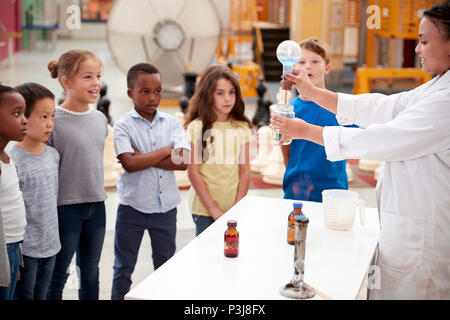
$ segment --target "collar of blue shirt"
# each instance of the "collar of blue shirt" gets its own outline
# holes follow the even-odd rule
[[[135,118],[139,118],[147,122],[149,122],[148,120],[144,118],[136,111],[135,107],[134,106],[130,112],[131,117]],[[153,122],[159,121],[161,119],[165,118],[165,116],[164,112],[160,112],[157,110],[156,109],[154,120],[153,118]]]

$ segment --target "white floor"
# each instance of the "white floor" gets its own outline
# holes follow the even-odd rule
[[[96,53],[102,61],[104,68],[103,80],[108,86],[107,96],[111,101],[110,114],[114,122],[119,119],[122,115],[130,110],[131,106],[130,100],[126,94],[126,74],[117,68],[109,51],[106,41],[98,40],[81,41],[59,40],[55,52],[43,51],[30,52],[25,51],[15,54],[12,66],[8,66],[6,60],[0,62],[0,80],[2,84],[13,86],[26,82],[37,82],[47,87],[59,98],[62,92],[60,85],[56,79],[52,79],[47,69],[48,62],[58,58],[60,54],[70,49],[79,48],[87,49]],[[107,231],[100,266],[100,299],[110,299],[110,293],[112,281],[113,252],[114,232],[118,197],[116,192],[108,192],[108,198],[106,202],[107,216]],[[177,237],[177,251],[185,245],[194,237],[194,225],[187,204],[187,191],[181,191],[182,203],[178,206]],[[153,270],[150,255],[151,251],[148,236],[145,236],[142,245],[135,271],[133,275],[133,283],[132,287],[149,275]],[[71,274],[64,292],[64,299],[77,299],[77,284],[75,268],[73,265],[70,270]],[[361,188],[352,190],[359,192],[367,207],[376,207],[375,194],[374,188]],[[281,189],[251,189],[248,194],[281,198],[283,194]],[[246,114],[252,119],[256,108],[254,103],[248,103],[246,107]],[[177,107],[159,107],[160,110],[171,113],[179,111]]]

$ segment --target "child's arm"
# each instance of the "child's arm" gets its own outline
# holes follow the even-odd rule
[[[239,202],[241,199],[247,195],[248,190],[250,182],[250,176],[251,176],[249,160],[250,156],[250,145],[248,142],[242,145],[241,144],[239,159],[239,182],[236,196],[235,203]]]
[[[118,158],[122,165],[124,169],[128,172],[134,172],[156,166],[159,162],[168,157],[170,158],[171,153],[173,149],[169,147],[165,147],[155,151],[143,154],[137,152],[133,153],[129,152],[123,153],[118,156]]]
[[[281,149],[284,161],[285,166],[287,166],[290,156],[290,144],[288,145],[281,145]]]
[[[174,162],[173,162],[172,155],[164,159],[159,162],[155,165],[153,166],[155,167],[166,170],[186,170],[188,167],[187,163],[184,160],[185,154],[185,150],[181,149],[178,155],[173,155],[175,157],[177,157]],[[188,152],[187,155],[189,154]]]
[[[191,161],[188,167],[188,176],[190,180],[192,185],[199,197],[202,203],[208,211],[212,218],[216,220],[225,213],[220,209],[218,208],[216,203],[212,198],[206,186],[206,185],[198,171],[199,165],[201,158],[201,152],[200,155],[200,159],[193,144],[191,142]]]
[[[172,155],[166,158],[161,161],[155,166],[161,169],[170,170],[187,170],[187,163],[189,163],[189,155],[190,147],[186,139],[185,133],[184,129],[178,121],[174,119],[174,126],[173,130],[171,134],[171,141],[173,148]]]

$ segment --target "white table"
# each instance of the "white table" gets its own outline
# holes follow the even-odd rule
[[[223,216],[128,293],[125,299],[174,300],[182,299],[195,300],[245,300],[265,300],[288,299],[279,294],[279,289],[292,279],[293,271],[293,260],[294,246],[287,244],[287,217],[292,208],[293,201],[273,198],[246,196]],[[310,220],[307,233],[305,267],[305,282],[334,299],[352,299],[356,298],[369,267],[378,242],[379,230],[378,214],[376,208],[366,208],[366,224],[361,226],[356,215],[354,227],[347,232],[327,230],[323,224],[322,203],[303,201],[303,212]],[[238,258],[226,258],[223,254],[225,225],[229,219],[237,220],[237,229],[240,233],[239,254]]]

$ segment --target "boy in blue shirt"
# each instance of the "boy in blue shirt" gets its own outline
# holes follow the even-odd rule
[[[182,156],[183,151],[189,152],[190,148],[185,137],[184,130],[175,117],[157,110],[161,97],[161,79],[159,71],[151,64],[141,63],[132,67],[127,73],[128,96],[133,100],[134,108],[113,125],[116,154],[126,172],[118,180],[117,187],[120,201],[117,214],[114,251],[115,255],[114,272],[111,299],[116,300],[122,300],[131,287],[131,276],[134,270],[140,246],[144,231],[148,231],[151,239],[153,263],[155,270],[175,254],[176,220],[177,206],[181,201],[173,170],[186,170],[188,166],[180,161],[173,161],[172,153]]]
[[[292,141],[290,145],[282,146],[282,151],[286,169],[283,182],[284,198],[289,199],[313,201],[322,202],[322,191],[326,189],[348,189],[348,181],[346,171],[346,161],[341,161],[331,162],[326,159],[326,155],[324,147],[309,141],[297,139]],[[321,88],[325,88],[325,77],[330,71],[330,61],[328,48],[324,43],[315,38],[310,38],[299,43],[302,50],[302,55],[298,62],[299,65],[307,71],[312,83],[316,86]],[[320,107],[313,102],[301,98],[301,92],[298,97],[290,103],[294,106],[295,116],[311,124],[323,126],[339,126],[334,114]]]

